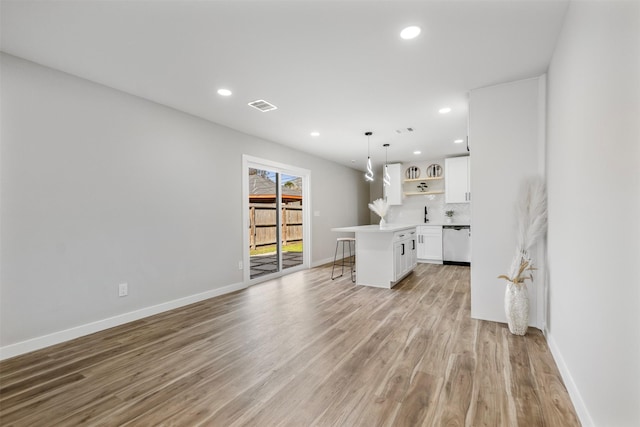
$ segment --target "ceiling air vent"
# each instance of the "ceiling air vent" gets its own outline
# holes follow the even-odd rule
[[[409,127],[408,128],[407,126],[406,131],[411,132],[415,131],[414,130],[413,128]],[[400,134],[405,131],[403,130],[405,129],[399,129],[395,131],[397,132],[396,133]]]
[[[248,105],[259,110],[263,112],[267,112],[278,108],[274,105],[264,100],[257,100],[252,102],[248,103]]]

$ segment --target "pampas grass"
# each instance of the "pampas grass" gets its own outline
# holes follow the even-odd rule
[[[508,275],[503,275],[497,276],[518,285],[523,284],[526,279],[532,279],[531,271],[535,269],[529,254],[531,247],[546,233],[547,225],[547,209],[546,190],[543,178],[537,177],[526,180],[520,193],[520,197],[516,205],[516,251],[510,267]]]
[[[382,219],[386,216],[389,206],[386,200],[379,198],[368,204],[368,207]]]

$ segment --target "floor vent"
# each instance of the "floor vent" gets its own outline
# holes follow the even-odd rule
[[[276,109],[278,108],[274,105],[264,100],[257,100],[252,102],[248,103],[248,105],[259,110],[263,112],[266,112],[271,111]]]

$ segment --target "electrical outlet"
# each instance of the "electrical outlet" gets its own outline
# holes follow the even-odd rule
[[[118,285],[118,295],[119,297],[123,297],[128,295],[128,284],[126,283],[122,283]]]
[[[240,261],[238,263],[238,269],[241,270],[243,269],[243,263],[244,262]]]

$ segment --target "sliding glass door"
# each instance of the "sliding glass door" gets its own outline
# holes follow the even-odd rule
[[[305,254],[304,247],[307,231],[305,201],[306,176],[282,167],[274,167],[254,161],[247,161],[245,182],[247,183],[247,238],[248,242],[249,280],[282,272],[305,264]]]

